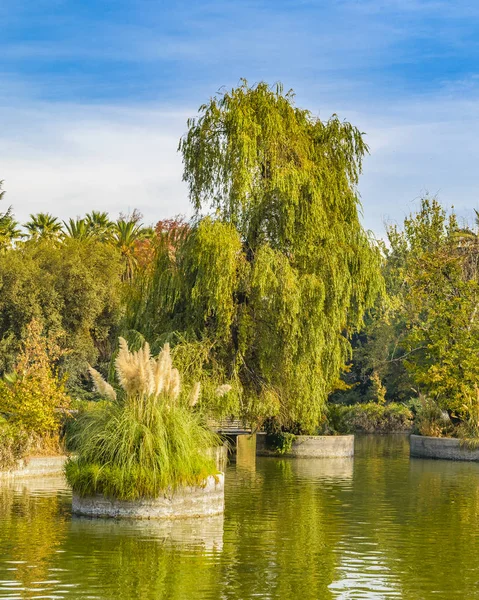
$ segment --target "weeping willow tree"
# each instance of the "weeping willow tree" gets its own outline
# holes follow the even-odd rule
[[[161,237],[155,268],[136,298],[133,328],[147,328],[149,337],[179,330],[191,339],[212,341],[213,357],[241,387],[241,412],[250,417],[276,416],[287,428],[297,423],[304,431],[315,429],[328,395],[334,388],[350,351],[348,336],[361,326],[365,312],[374,302],[382,288],[379,250],[359,223],[357,183],[367,147],[358,129],[334,115],[325,123],[295,105],[293,92],[284,93],[280,84],[273,88],[263,82],[250,88],[245,80],[239,87],[213,98],[199,109],[199,116],[188,121],[188,133],[179,141],[184,163],[184,176],[197,217],[192,226]]]

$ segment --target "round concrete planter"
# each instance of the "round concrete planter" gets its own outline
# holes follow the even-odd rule
[[[343,436],[296,436],[292,444],[291,452],[280,455],[286,457],[311,458],[333,458],[350,457],[354,455],[354,435],[345,435]],[[256,453],[260,456],[278,456],[277,453],[268,449],[266,443],[266,434],[257,434],[256,445]]]
[[[410,453],[411,457],[438,459],[443,459],[461,461],[479,461],[479,449],[472,450],[461,444],[461,440],[454,438],[443,438],[415,435],[410,435]]]
[[[0,471],[0,479],[21,478],[56,476],[63,475],[64,465],[68,457],[63,455],[59,456],[33,457],[27,457],[18,461],[17,465],[12,469],[5,471]]]
[[[93,517],[140,519],[166,519],[193,518],[221,514],[224,510],[224,475],[221,473],[216,476],[209,476],[204,486],[187,487],[179,488],[170,494],[166,493],[161,497],[131,501],[120,501],[100,495],[92,497],[83,497],[73,494],[72,503],[72,513]]]
[[[216,464],[216,468],[220,471],[224,471],[227,465],[228,459],[228,448],[226,444],[221,445],[223,446],[219,446],[213,447],[208,449],[207,454],[209,457],[214,459]]]

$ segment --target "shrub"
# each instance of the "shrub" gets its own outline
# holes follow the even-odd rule
[[[441,437],[451,435],[454,429],[453,425],[447,412],[441,409],[433,399],[423,394],[420,394],[414,404],[416,409],[414,424],[414,432],[420,435],[437,437]]]
[[[6,470],[14,467],[18,460],[24,456],[27,450],[29,441],[27,433],[23,430],[11,425],[7,421],[0,422],[0,470]]]
[[[42,325],[34,319],[27,327],[27,334],[15,371],[0,381],[0,413],[12,424],[25,431],[32,437],[50,439],[58,435],[63,416],[69,405],[69,399],[65,391],[63,382],[57,378],[52,368],[52,360],[58,356],[56,348],[42,334]]]
[[[377,371],[374,371],[370,377],[371,387],[371,393],[372,397],[377,404],[384,405],[386,401],[386,389],[382,383],[381,379]]]
[[[219,438],[204,427],[190,406],[197,402],[200,391],[198,385],[188,394],[182,389],[178,370],[173,368],[168,343],[164,347],[157,359],[151,357],[148,343],[137,352],[130,352],[126,340],[120,339],[120,350],[116,360],[116,374],[120,384],[119,389],[115,389],[94,370],[89,369],[97,390],[107,401],[81,417],[78,433],[72,437],[78,451],[78,457],[69,460],[66,466],[66,476],[74,491],[82,495],[102,494],[124,500],[158,496],[164,490],[186,485],[199,485],[209,476],[217,473],[214,461],[207,454],[208,449],[219,443]]]
[[[409,430],[412,426],[412,421],[413,415],[410,409],[403,404],[393,403],[383,405],[372,403],[358,404],[347,406],[330,404],[328,408],[328,418],[326,427],[331,431],[342,433],[352,433],[356,432],[371,433],[387,433],[405,431]]]
[[[466,396],[464,404],[462,408],[463,420],[456,429],[457,436],[461,438],[466,446],[472,449],[479,447],[479,389],[476,385],[474,394]]]
[[[294,434],[287,432],[280,431],[282,432],[267,433],[266,438],[266,444],[268,449],[280,455],[289,453],[291,451],[293,443],[296,437]]]

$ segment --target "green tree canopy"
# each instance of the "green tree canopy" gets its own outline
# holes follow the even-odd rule
[[[12,370],[29,324],[35,318],[43,325],[45,333],[59,339],[62,348],[68,350],[61,360],[62,371],[68,374],[71,383],[75,383],[80,374],[86,372],[87,362],[108,361],[111,354],[110,340],[112,335],[116,338],[116,329],[121,317],[121,275],[123,269],[119,252],[110,246],[90,240],[85,241],[67,238],[60,244],[53,244],[48,240],[24,244],[0,255],[0,372]]]
[[[186,228],[170,243],[162,236],[155,270],[148,284],[142,307],[135,306],[135,326],[158,336],[176,330],[194,338],[214,340],[214,358],[224,364],[242,388],[242,413],[251,416],[276,416],[288,427],[298,422],[303,429],[315,429],[327,396],[332,391],[350,351],[348,336],[361,325],[365,311],[373,304],[383,285],[379,271],[380,253],[359,222],[359,202],[356,187],[366,146],[358,129],[334,116],[327,123],[294,106],[294,94],[261,83],[251,88],[244,82],[237,88],[216,97],[200,108],[200,116],[188,122],[188,134],[179,142],[185,165],[184,177],[199,218],[190,230]],[[200,213],[210,211],[211,215],[200,219]]]
[[[21,236],[21,232],[14,218],[11,206],[4,213],[0,212],[0,250],[2,250],[10,247],[14,241]],[[0,201],[4,198],[5,190],[2,190],[3,185],[3,181],[0,179]]]
[[[397,319],[406,324],[400,341],[404,356],[404,362],[411,374],[419,390],[433,397],[442,407],[458,415],[464,412],[465,399],[473,397],[479,378],[479,248],[477,242],[477,232],[467,228],[459,228],[454,214],[448,215],[436,199],[424,198],[418,212],[405,220],[403,230],[393,227],[388,231],[391,247],[388,262],[395,271]]]

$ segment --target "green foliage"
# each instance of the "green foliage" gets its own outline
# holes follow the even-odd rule
[[[15,369],[15,377],[10,376],[0,382],[0,413],[9,423],[30,434],[34,434],[40,438],[54,438],[58,435],[64,414],[69,405],[69,399],[65,391],[63,382],[57,378],[52,368],[52,363],[57,357],[57,349],[42,334],[42,327],[37,321],[33,321],[28,325],[26,338]]]
[[[0,212],[0,251],[11,247],[12,243],[22,235],[18,227],[18,225],[13,216],[11,206],[3,213]],[[6,192],[2,189],[3,183],[0,179],[0,201],[2,200]]]
[[[70,406],[70,410],[64,421],[62,429],[63,440],[67,451],[72,452],[77,452],[80,435],[81,430],[91,414],[98,410],[104,410],[108,401],[102,400],[80,399],[76,397],[72,397]],[[91,396],[99,396],[95,393],[91,393]]]
[[[406,325],[400,344],[404,351],[404,363],[419,389],[436,400],[440,407],[461,416],[465,398],[473,394],[479,377],[479,294],[478,245],[465,238],[459,229],[454,215],[447,216],[445,211],[435,199],[424,198],[418,213],[405,220],[404,231],[400,232],[394,227],[389,230],[391,249],[391,261],[396,265],[398,281],[402,281],[398,304],[400,317]]]
[[[96,388],[108,401],[81,416],[72,440],[77,450],[77,457],[70,460],[66,466],[67,479],[77,493],[84,495],[102,494],[124,500],[157,496],[166,490],[185,485],[201,485],[208,476],[216,473],[215,461],[208,455],[212,447],[219,444],[218,437],[201,424],[199,415],[190,408],[197,402],[199,389],[189,393],[182,387],[178,370],[173,368],[168,344],[156,359],[152,358],[147,344],[135,352],[130,351],[126,342],[122,339],[115,363],[119,388],[115,389],[94,370],[90,369]]]
[[[279,455],[283,455],[291,452],[292,446],[297,434],[301,428],[295,423],[296,431],[286,431],[284,426],[280,424],[277,418],[274,416],[266,419],[263,425],[266,436],[265,442],[266,444],[266,448],[271,452]]]
[[[414,393],[414,380],[405,365],[405,350],[402,343],[408,329],[406,318],[403,312],[403,284],[402,261],[383,244],[383,256],[382,271],[386,287],[386,294],[380,298],[374,307],[366,316],[363,329],[353,336],[352,343],[353,350],[352,359],[342,377],[348,387],[335,393],[331,398],[334,403],[352,404],[358,402],[377,402],[379,389],[378,384],[384,388],[378,396],[388,402],[408,403]]]
[[[28,434],[17,426],[11,424],[3,420],[4,421],[0,421],[0,470],[7,470],[15,466],[18,460],[24,456],[28,447]]]
[[[230,388],[225,392],[223,382],[228,380],[224,367],[216,360],[210,343],[197,341],[188,342],[187,340],[176,337],[172,352],[172,357],[180,372],[185,386],[191,388],[198,382],[201,387],[201,393],[195,408],[206,418],[213,417],[220,420],[238,414],[241,403],[241,385],[239,381],[230,378]]]
[[[415,408],[414,431],[420,435],[436,437],[442,437],[452,435],[454,428],[448,413],[441,409],[433,399],[421,393],[412,407]]]
[[[230,379],[241,383],[240,416],[261,422],[266,416],[276,415],[282,424],[301,423],[305,431],[315,429],[327,399],[350,352],[349,335],[361,326],[366,309],[372,306],[382,287],[379,250],[360,225],[356,187],[366,146],[358,129],[334,116],[325,123],[294,106],[292,93],[283,94],[281,87],[273,89],[262,83],[250,88],[246,83],[201,107],[199,118],[189,121],[189,131],[180,143],[191,200],[197,211],[211,207],[215,213],[159,241],[154,268],[134,283],[140,287],[132,291],[126,328],[138,330],[150,340],[167,339],[176,331],[189,341],[209,342],[213,361],[220,364]]]
[[[112,234],[109,240],[112,243],[119,249],[124,265],[124,278],[128,280],[132,279],[135,270],[137,266],[137,255],[136,251],[138,243],[151,237],[152,233],[150,229],[144,227],[139,223],[137,218],[121,218],[112,225],[111,229],[106,230]],[[99,225],[98,232],[103,231]]]
[[[75,441],[79,458],[71,459],[66,466],[67,478],[74,491],[82,495],[102,494],[124,500],[131,500],[146,497],[153,497],[170,488],[187,485],[201,485],[209,475],[216,473],[215,463],[206,453],[215,443],[214,436],[200,424],[197,417],[185,407],[178,406],[154,405],[149,412],[149,417],[146,422],[134,407],[113,402],[84,417]]]
[[[274,433],[268,433],[266,436],[266,445],[268,449],[275,453],[279,455],[283,455],[291,452],[292,446],[294,441],[296,437],[294,434],[287,432],[278,432]]]
[[[28,324],[34,319],[41,321],[46,334],[54,336],[62,348],[70,351],[61,356],[59,365],[62,373],[68,374],[69,385],[79,384],[88,362],[94,364],[108,360],[110,353],[110,340],[121,319],[121,260],[116,250],[104,244],[90,240],[67,239],[61,244],[53,244],[49,241],[29,242],[0,254],[0,372],[8,372],[12,370],[26,334]]]
[[[31,239],[37,241],[41,239],[46,240],[57,240],[60,236],[62,232],[62,225],[58,218],[48,213],[41,213],[35,214],[30,214],[30,220],[24,226],[28,233]]]
[[[65,241],[71,239],[83,241],[88,240],[93,240],[118,249],[124,266],[123,278],[127,280],[131,280],[138,263],[141,244],[152,237],[153,230],[140,224],[141,214],[136,210],[130,215],[121,215],[117,221],[112,221],[107,213],[93,210],[83,218],[70,219],[62,224],[58,218],[48,213],[40,213],[30,216],[30,221],[23,225],[27,231],[26,237],[31,241],[47,240],[58,245]],[[20,232],[15,231],[15,224],[12,220],[10,210],[0,217],[0,245],[2,233],[2,221],[6,223],[10,218],[10,231],[6,230],[5,235],[9,233],[11,239],[18,236]]]
[[[474,395],[479,375],[479,321],[477,308],[479,304],[479,240],[477,231],[467,227],[459,228],[454,213],[448,216],[437,200],[426,196],[417,212],[406,219],[402,230],[395,226],[388,229],[389,248],[384,247],[385,259],[383,270],[388,295],[368,317],[365,331],[354,340],[353,366],[344,379],[353,386],[350,391],[335,395],[334,401],[347,403],[372,399],[377,395],[373,379],[376,373],[386,389],[385,400],[409,401],[414,388],[439,405],[437,411],[446,410],[457,418],[465,417],[465,399]],[[425,430],[442,432],[443,425],[431,416],[426,419]]]
[[[476,385],[474,394],[466,397],[462,411],[464,418],[457,428],[457,434],[469,448],[474,449],[479,447],[479,389]]]
[[[407,406],[398,403],[380,404],[373,402],[362,404],[358,404],[347,406],[336,404],[330,404],[328,407],[326,430],[344,434],[351,433],[386,433],[406,431],[411,429],[413,422],[413,414]]]
[[[370,378],[371,382],[371,389],[373,397],[377,404],[383,405],[386,401],[386,389],[382,383],[379,374],[375,370]]]
[[[93,210],[89,213],[87,213],[84,219],[88,230],[91,236],[100,241],[110,241],[114,224],[107,213]]]
[[[70,218],[68,222],[64,222],[65,234],[64,232],[65,237],[83,240],[93,235],[85,219],[74,219]]]

